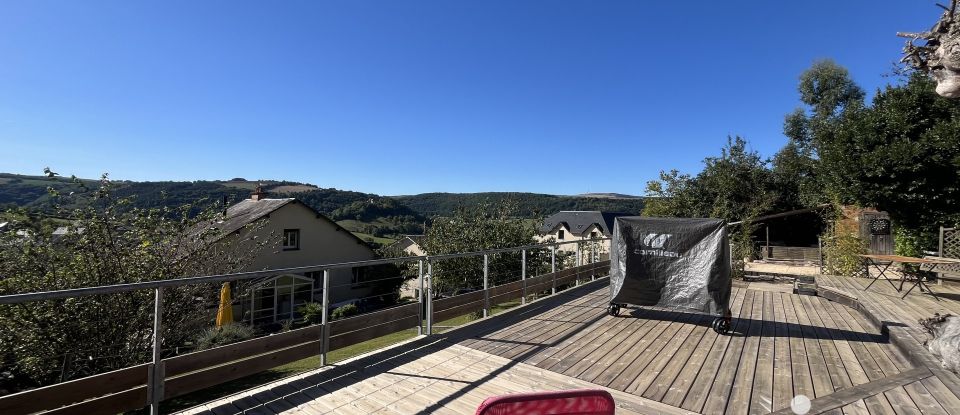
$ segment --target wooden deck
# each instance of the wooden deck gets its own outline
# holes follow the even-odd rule
[[[896,347],[867,316],[845,305],[822,298],[736,287],[733,298],[733,335],[719,336],[709,329],[712,316],[648,308],[624,311],[619,318],[606,315],[607,281],[600,280],[443,334],[432,336],[204,405],[190,412],[219,414],[300,412],[309,413],[472,413],[485,397],[508,393],[590,387],[610,389],[621,408],[618,413],[680,413],[731,414],[789,412],[790,400],[799,393],[813,399],[813,413],[878,414],[960,414],[960,401],[943,378]]]
[[[928,338],[918,322],[918,319],[932,317],[934,313],[960,315],[960,285],[950,283],[942,285],[929,285],[937,297],[915,288],[902,300],[903,292],[898,291],[886,280],[880,279],[871,285],[868,291],[864,289],[873,280],[865,278],[851,278],[824,275],[816,277],[819,288],[831,290],[856,300],[875,312],[882,321],[895,324],[906,334],[916,342],[922,344]],[[904,286],[905,290],[909,288],[910,282]],[[893,281],[898,287],[900,281]]]
[[[877,327],[888,333],[891,340],[913,365],[930,370],[938,382],[944,384],[951,395],[938,399],[941,403],[960,395],[960,377],[953,373],[943,369],[939,361],[926,350],[924,344],[928,337],[918,322],[919,319],[931,317],[935,313],[960,315],[960,286],[954,284],[930,285],[931,289],[936,293],[937,297],[915,289],[901,300],[902,293],[885,280],[879,280],[866,289],[872,279],[860,278],[850,278],[824,275],[816,278],[820,295],[833,298],[839,302],[848,303],[855,307]],[[955,403],[950,406],[945,405],[949,413],[960,413],[960,407]]]

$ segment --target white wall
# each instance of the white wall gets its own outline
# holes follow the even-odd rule
[[[261,250],[243,271],[263,270],[375,259],[375,255],[373,251],[343,228],[337,231],[337,225],[323,218],[319,218],[311,209],[298,202],[291,202],[271,213],[263,228],[257,230],[257,238],[269,238],[277,242]],[[339,287],[331,289],[330,303],[334,303],[354,298],[367,297],[371,290],[366,287]],[[300,245],[298,250],[283,250],[281,241],[284,229],[300,229]],[[350,284],[352,277],[352,271],[348,269],[331,270],[331,286]]]

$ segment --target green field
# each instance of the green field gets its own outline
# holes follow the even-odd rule
[[[372,222],[363,222],[350,219],[337,221],[337,224],[350,231],[361,239],[365,241],[371,240],[376,243],[385,246],[394,243],[397,239],[386,237],[379,237],[359,231],[364,225],[375,226],[389,225],[389,223],[385,221],[379,220]]]

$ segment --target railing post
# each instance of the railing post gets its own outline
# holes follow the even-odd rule
[[[484,253],[483,260],[483,281],[484,299],[483,318],[488,317],[490,310],[489,286],[488,269],[488,255]]]
[[[418,335],[423,335],[423,331],[424,329],[423,324],[424,305],[424,278],[423,259],[418,260],[418,281],[419,285],[418,306],[418,314],[419,318],[418,323]]]
[[[944,237],[944,227],[940,225],[939,230],[938,252],[938,257],[944,257],[943,247]]]
[[[577,242],[576,259],[576,266],[580,266],[583,265],[582,262],[582,244],[581,242]]]
[[[321,363],[320,361],[321,366],[327,365],[327,353],[329,349],[330,326],[329,321],[329,313],[330,297],[329,293],[330,281],[330,269],[323,269],[323,276],[322,306],[321,321],[322,328],[321,333]]]
[[[596,263],[597,260],[596,255],[596,241],[592,241],[591,244],[591,256],[590,263],[592,264]],[[591,268],[591,281],[594,281],[596,278],[596,274],[592,266]]]
[[[582,243],[577,241],[576,257],[575,266],[578,267],[582,266]],[[579,286],[580,282],[580,270],[578,269],[575,276],[574,286]]]
[[[822,240],[819,236],[818,239],[818,244],[819,266],[819,272],[821,275],[824,274],[824,262],[823,247]],[[765,250],[767,249],[766,247]]]
[[[556,245],[551,245],[551,276],[552,282],[551,295],[556,294]]]
[[[152,364],[150,367],[148,383],[148,397],[150,404],[150,411],[151,415],[159,415],[160,411],[159,404],[163,397],[164,393],[164,376],[163,363],[161,359],[162,335],[162,315],[163,313],[162,288],[158,287],[155,291],[154,316],[152,350]]]
[[[432,335],[433,317],[433,305],[432,301],[433,295],[433,283],[432,279],[433,275],[432,268],[432,263],[428,258],[427,267],[427,272],[426,276],[427,282],[426,292],[427,296],[426,301],[426,335]]]
[[[527,297],[526,268],[526,249],[522,249],[522,264],[521,271],[522,291],[521,304],[526,304]]]

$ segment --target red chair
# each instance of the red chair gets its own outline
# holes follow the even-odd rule
[[[491,397],[483,401],[476,411],[475,415],[615,415],[615,403],[611,394],[603,390],[583,389],[577,390],[515,394]]]

